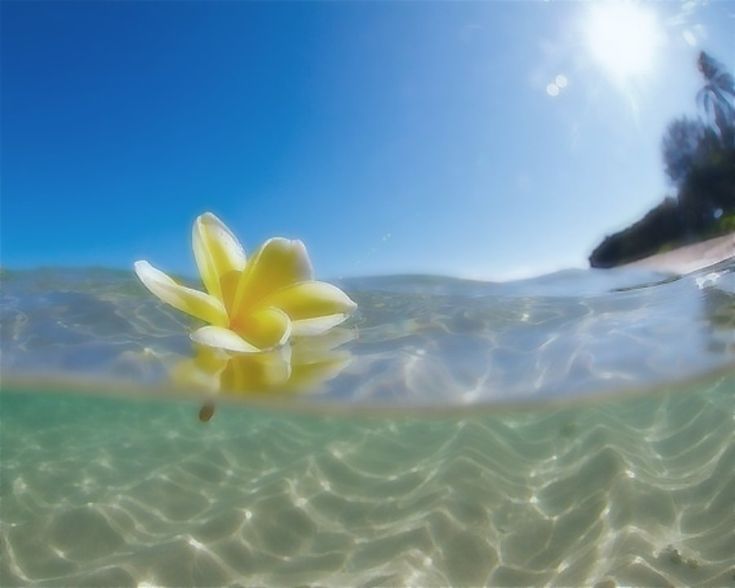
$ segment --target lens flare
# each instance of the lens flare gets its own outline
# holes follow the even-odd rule
[[[592,58],[612,80],[618,83],[626,83],[632,79],[644,77],[652,72],[655,66],[659,48],[662,44],[664,36],[656,14],[648,7],[632,1],[611,1],[592,4],[585,20],[584,29],[586,44]]]

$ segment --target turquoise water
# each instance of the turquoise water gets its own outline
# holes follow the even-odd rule
[[[3,273],[0,526],[1,534],[0,585],[79,586],[295,585],[366,586],[443,585],[735,585],[735,380],[730,374],[734,351],[731,265],[725,265],[681,279],[640,272],[570,272],[524,282],[491,284],[427,277],[368,278],[343,283],[360,304],[360,314],[336,337],[261,366],[227,364],[220,373],[199,369],[184,334],[186,319],[147,297],[128,274],[98,270]],[[287,364],[287,377],[262,380]],[[213,407],[209,422],[200,421],[202,405]]]

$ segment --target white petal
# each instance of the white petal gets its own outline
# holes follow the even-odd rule
[[[146,261],[137,261],[134,265],[135,271],[138,277],[148,290],[162,300],[175,308],[215,325],[222,325],[227,324],[228,319],[225,308],[221,301],[210,295],[178,284],[166,274],[155,268]]]
[[[348,314],[341,313],[312,318],[292,321],[292,336],[310,336],[322,334],[345,321],[349,316]]]
[[[221,327],[209,326],[205,326],[193,332],[190,337],[194,342],[198,344],[234,352],[239,353],[256,353],[262,351],[246,341],[232,330]]]

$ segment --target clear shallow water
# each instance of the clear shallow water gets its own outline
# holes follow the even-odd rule
[[[105,270],[45,270],[3,273],[1,315],[2,366],[5,382],[34,386],[44,378],[46,385],[150,393],[206,391],[217,392],[221,400],[249,400],[323,409],[440,409],[598,397],[604,394],[657,388],[729,368],[735,361],[735,263],[727,261],[714,269],[678,278],[641,270],[572,270],[530,280],[505,283],[488,283],[429,276],[399,276],[353,279],[341,283],[359,303],[358,314],[348,323],[325,338],[308,340],[259,363],[245,360],[213,366],[196,358],[186,332],[193,326],[188,317],[156,301],[130,273]]]
[[[735,585],[735,380],[727,374],[733,358],[733,284],[730,264],[673,281],[657,274],[573,272],[520,283],[488,284],[433,278],[373,278],[346,283],[362,307],[353,327],[312,354],[296,350],[289,359],[290,377],[258,395],[239,385],[263,381],[251,366],[227,366],[213,378],[193,379],[184,319],[148,298],[128,275],[104,271],[54,271],[4,275],[2,313],[1,482],[1,585],[381,585],[613,585]],[[196,419],[201,403],[211,401],[215,381],[218,407],[209,424]],[[205,388],[204,399],[179,393]],[[254,406],[272,399],[281,409]],[[123,394],[135,383],[136,395]]]
[[[206,425],[195,420],[196,404],[6,391],[2,397],[2,557],[1,585],[133,586],[246,585],[291,586],[312,583],[320,585],[587,585],[610,580],[622,585],[732,585],[735,581],[735,419],[735,382],[722,380],[696,389],[594,405],[445,419],[332,418],[230,407]]]

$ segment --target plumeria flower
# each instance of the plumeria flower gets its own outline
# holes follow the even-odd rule
[[[191,339],[198,344],[239,353],[251,353],[271,349],[285,343],[293,335],[315,335],[323,333],[344,321],[356,309],[356,304],[341,290],[334,285],[314,280],[312,266],[302,241],[277,238],[268,239],[248,260],[241,244],[228,228],[212,213],[205,213],[196,219],[193,229],[193,249],[196,262],[206,293],[181,285],[145,261],[135,262],[135,270],[142,283],[154,294],[170,305],[209,324],[191,333]]]

